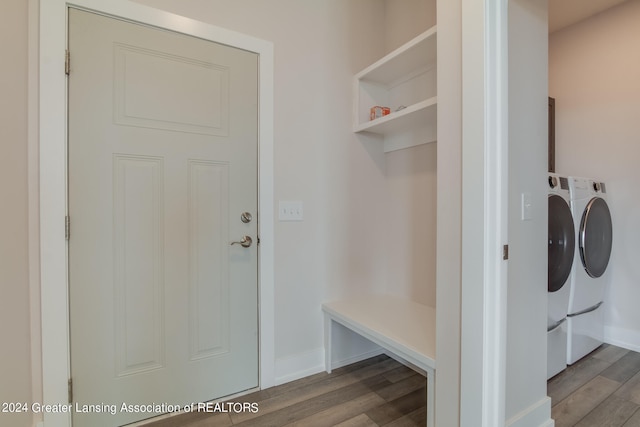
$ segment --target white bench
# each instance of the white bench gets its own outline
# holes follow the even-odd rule
[[[365,295],[356,299],[340,300],[323,304],[322,308],[325,316],[325,357],[326,369],[329,374],[332,368],[332,322],[336,322],[368,339],[404,361],[411,367],[427,377],[427,427],[434,427],[435,377],[435,334],[436,310],[431,307],[390,295]]]

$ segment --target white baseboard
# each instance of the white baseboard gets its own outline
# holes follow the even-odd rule
[[[640,331],[629,329],[609,326],[605,326],[604,331],[604,341],[609,344],[615,345],[633,351],[640,352]]]
[[[324,348],[319,348],[313,350],[285,357],[276,359],[275,364],[275,386],[279,385],[315,374],[324,371]]]
[[[508,420],[506,424],[507,427],[552,427],[556,424],[551,418],[551,400],[549,397],[545,397],[538,402]]]
[[[333,361],[332,365],[332,369],[336,369],[355,363],[380,355],[385,353],[382,348],[378,348],[355,356],[347,358],[341,360]]]
[[[321,372],[325,371],[325,358],[324,347],[306,352],[282,358],[276,360],[276,371],[275,385],[279,385],[299,379]],[[383,349],[376,346],[377,348],[357,355],[336,360],[334,358],[332,369],[336,369],[345,366],[376,356],[384,353]]]

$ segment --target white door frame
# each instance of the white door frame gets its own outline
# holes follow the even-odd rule
[[[460,426],[500,427],[505,425],[507,324],[507,261],[503,259],[503,245],[508,244],[508,48],[508,0],[462,0],[462,135],[462,246]]]
[[[64,72],[64,54],[67,44],[67,6],[74,6],[190,35],[254,52],[259,55],[259,120],[258,133],[259,155],[259,226],[260,242],[259,265],[259,354],[260,387],[265,388],[275,385],[274,295],[273,120],[273,43],[124,0],[48,0],[40,2],[39,132],[40,136],[40,228],[43,404],[64,405],[68,400],[68,380],[70,373],[69,320],[67,262],[67,249],[64,219],[67,209],[67,103],[66,78]],[[70,413],[43,413],[45,427],[71,426]]]

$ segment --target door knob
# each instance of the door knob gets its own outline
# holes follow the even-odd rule
[[[231,244],[229,245],[239,244],[243,247],[246,248],[250,247],[252,244],[252,238],[249,236],[246,235],[242,237],[240,241],[231,242]]]

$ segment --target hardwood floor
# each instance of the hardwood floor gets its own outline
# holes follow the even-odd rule
[[[640,366],[640,354],[611,345],[604,345],[600,348],[548,381],[548,394],[552,400],[552,418],[554,418],[556,427],[640,427]]]
[[[238,402],[257,403],[257,412],[190,413],[151,423],[147,427],[226,427],[230,426],[289,427],[371,427],[380,426],[399,427],[424,426],[426,418],[426,379],[392,359],[382,355],[348,366],[334,370],[332,374],[321,373],[296,381],[247,395],[233,401]],[[640,427],[640,353],[609,345],[605,345],[548,381],[548,394],[552,400],[552,415],[556,427]]]
[[[257,404],[257,412],[189,413],[154,422],[144,427],[218,427],[237,426],[278,427],[282,426],[295,427],[370,427],[380,426],[397,427],[425,426],[426,420],[426,378],[385,355],[381,355],[358,363],[334,370],[331,374],[321,373],[296,381],[247,395],[232,401]]]

